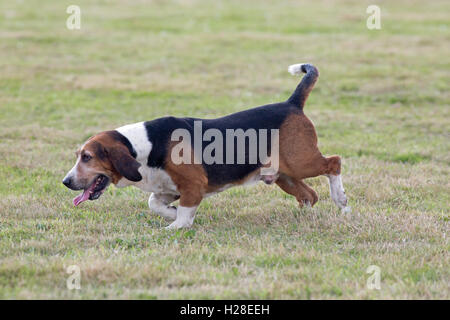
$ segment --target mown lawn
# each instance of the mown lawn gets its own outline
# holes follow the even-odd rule
[[[118,1],[56,1],[0,1],[0,298],[120,298],[165,299],[169,298],[334,299],[418,299],[450,298],[449,211],[450,135],[450,54],[450,1],[377,1],[381,8],[382,30],[366,29],[366,7],[374,1]],[[322,73],[304,111],[315,122],[323,154],[339,154],[343,159],[343,178],[353,213],[340,213],[330,199],[326,177],[307,181],[319,193],[320,201],[313,209],[299,209],[295,199],[274,186],[232,189],[203,201],[192,229],[184,231],[163,231],[167,223],[149,211],[147,204],[148,195],[137,189],[109,189],[102,199],[73,208],[71,200],[75,195],[60,183],[75,161],[74,151],[85,139],[96,132],[165,115],[214,117],[287,98],[300,80],[287,74],[287,65],[299,62],[313,62]],[[81,30],[66,30],[67,5],[78,4],[82,12]],[[81,271],[81,290],[66,289],[66,267],[77,264]],[[366,268],[372,264],[381,267],[381,290],[368,290]]]

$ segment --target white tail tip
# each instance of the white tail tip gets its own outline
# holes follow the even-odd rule
[[[293,75],[299,75],[303,72],[302,69],[303,64],[299,63],[301,64],[294,64],[289,66],[287,71]]]

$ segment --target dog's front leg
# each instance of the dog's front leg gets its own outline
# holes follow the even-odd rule
[[[165,229],[168,229],[188,228],[192,226],[195,216],[195,212],[201,201],[203,197],[200,193],[190,190],[185,193],[181,192],[180,203],[178,207],[176,215],[176,220]]]
[[[167,227],[165,228],[167,229],[171,229],[188,228],[192,226],[195,217],[195,213],[198,206],[190,207],[186,207],[179,205],[177,209],[176,218],[176,220]]]
[[[148,201],[149,208],[156,213],[164,218],[168,220],[175,220],[177,216],[177,208],[174,206],[169,206],[169,204],[176,200],[178,196],[166,194],[158,194],[152,193]]]

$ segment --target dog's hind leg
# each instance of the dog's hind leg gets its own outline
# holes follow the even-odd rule
[[[178,199],[178,196],[169,194],[158,194],[152,193],[148,201],[149,208],[156,213],[164,218],[168,220],[175,220],[177,216],[177,207],[168,205]]]
[[[331,197],[338,207],[344,212],[350,212],[350,207],[347,206],[347,199],[344,188],[342,183],[342,179],[340,174],[337,175],[329,174],[325,176],[329,179],[330,193]]]
[[[296,198],[299,203],[300,207],[304,206],[302,205],[312,206],[318,201],[318,197],[316,192],[310,187],[301,180],[292,178],[288,176],[281,174],[279,178],[276,182],[279,187],[284,191],[296,197]]]
[[[300,186],[309,193],[313,200],[310,204],[312,207],[318,200],[318,196],[315,190],[314,190],[309,186],[301,180],[297,181],[297,182],[299,186]]]
[[[347,206],[347,199],[343,185],[341,175],[341,161],[339,156],[331,156],[333,157],[326,158],[327,162],[327,168],[324,174],[329,180],[330,192],[331,197],[338,207],[344,212],[350,212],[350,207]]]
[[[323,175],[329,179],[331,197],[338,207],[345,212],[349,212],[350,208],[347,205],[347,198],[343,187],[341,175],[341,160],[339,156],[323,157],[317,150],[314,156],[309,157],[308,161],[304,160],[297,156],[297,162],[296,164],[292,158],[288,160],[292,162],[287,166],[285,166],[284,170],[290,172],[288,175],[281,175],[277,183],[283,190],[297,197],[297,199],[300,203],[304,198],[309,200],[304,190],[311,191],[313,192],[312,197],[317,196],[315,192],[301,181],[305,178]]]

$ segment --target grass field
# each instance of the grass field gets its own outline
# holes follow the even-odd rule
[[[0,299],[61,298],[111,298],[166,299],[170,298],[331,299],[450,299],[450,257],[449,252],[450,94],[450,1],[437,1],[125,1],[13,1],[0,1]],[[126,124],[168,115],[210,118],[287,98],[300,80],[287,74],[287,65],[299,62],[313,62],[322,73],[304,111],[315,123],[322,152],[326,155],[339,154],[343,160],[343,177],[352,213],[340,213],[330,199],[326,177],[307,180],[321,198],[313,209],[299,209],[296,200],[273,185],[232,189],[203,201],[191,230],[167,231],[161,228],[168,224],[147,209],[148,194],[134,188],[120,189],[111,187],[99,201],[89,201],[74,209],[71,199],[76,195],[61,184],[62,177],[74,165],[76,148],[92,134]],[[382,30],[366,29],[366,7],[374,2],[381,7]],[[72,3],[81,6],[81,30],[66,29],[66,7]],[[66,289],[67,266],[78,265],[81,271],[81,290]],[[366,286],[368,265],[381,267],[381,290],[369,290]]]

